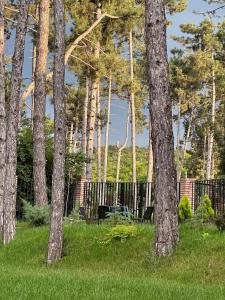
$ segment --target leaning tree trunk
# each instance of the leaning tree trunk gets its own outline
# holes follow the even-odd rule
[[[6,147],[6,120],[5,99],[5,75],[4,54],[4,4],[5,0],[0,0],[0,235],[3,231],[3,197],[4,189],[5,169]]]
[[[64,38],[65,34],[64,13],[64,5],[63,0],[54,0],[55,31],[55,53],[54,62],[53,85],[53,93],[55,118],[54,135],[54,155],[53,170],[52,193],[52,210],[49,241],[47,262],[50,264],[60,259],[62,254],[63,234],[63,216],[64,196],[65,174],[65,135],[66,131],[65,118],[65,98],[64,85],[65,67],[64,63],[65,53],[65,42]]]
[[[166,36],[166,27],[165,4],[164,0],[146,0],[146,40],[148,64],[150,103],[150,107],[152,130],[152,136],[154,167],[155,189],[156,236],[155,241],[156,253],[161,256],[170,255],[176,246],[179,239],[178,226],[177,200],[176,181],[176,170],[174,162],[174,150],[172,122],[172,105],[169,96],[169,83]]]
[[[86,177],[88,181],[92,181],[92,162],[93,158],[94,142],[94,135],[95,129],[97,101],[98,94],[99,80],[98,76],[96,75],[94,79],[92,81],[91,91],[90,102],[89,110],[90,110],[88,122],[88,130],[87,151],[87,156],[88,160],[86,168]],[[100,54],[100,43],[101,42],[97,41],[94,53],[95,58],[98,59]],[[97,10],[97,20],[100,18],[101,14],[101,10],[100,6]]]
[[[36,55],[37,54],[36,60],[35,75],[35,91],[34,100],[33,123],[33,166],[34,200],[35,204],[40,207],[45,206],[48,202],[47,195],[46,172],[45,142],[45,113],[46,91],[46,68],[48,53],[49,22],[49,14],[50,10],[49,5],[50,5],[49,0],[41,0],[39,7],[39,27],[38,34],[39,32]]]
[[[216,100],[216,90],[215,71],[215,70],[213,65],[212,76],[212,94],[211,113],[211,126],[208,138],[208,153],[207,157],[206,174],[206,178],[207,180],[211,179],[213,174],[212,165],[213,149],[214,141],[214,134],[215,118]],[[212,52],[212,60],[214,64],[214,55]]]
[[[20,0],[20,6],[16,30],[16,36],[14,52],[12,63],[11,88],[10,92],[9,105],[9,111],[7,119],[7,127],[6,150],[6,171],[5,175],[4,198],[4,213],[3,236],[3,240],[4,244],[8,244],[14,238],[16,230],[15,226],[16,216],[16,204],[17,182],[16,172],[17,162],[17,146],[18,126],[20,110],[20,106],[19,104],[22,76],[24,58],[25,36],[26,38],[27,22],[28,16],[29,0]]]

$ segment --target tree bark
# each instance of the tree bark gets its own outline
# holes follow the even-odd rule
[[[101,115],[100,100],[100,85],[98,85],[97,98],[96,97],[97,103],[97,168],[98,182],[101,182],[101,121],[100,117],[101,119],[100,113]]]
[[[3,198],[4,190],[5,170],[6,148],[6,119],[5,98],[5,73],[4,52],[4,6],[5,2],[4,0],[0,0],[0,235],[3,231]]]
[[[180,182],[181,178],[182,169],[184,164],[185,157],[187,150],[188,142],[190,138],[191,134],[192,125],[193,121],[193,108],[192,108],[189,122],[188,127],[187,133],[185,138],[184,140],[184,144],[181,155],[180,161],[178,161],[177,170],[177,181]]]
[[[213,154],[214,138],[214,134],[215,118],[216,100],[216,88],[215,73],[215,69],[213,65],[212,74],[212,93],[211,112],[211,126],[208,139],[208,153],[207,158],[206,175],[206,179],[208,180],[212,178],[212,160]],[[214,55],[212,52],[212,61],[214,64]]]
[[[40,207],[45,206],[48,202],[47,194],[46,175],[45,141],[45,115],[46,93],[46,69],[48,54],[49,21],[50,6],[49,0],[41,0],[39,7],[39,26],[38,35],[36,64],[35,71],[35,93],[34,100],[33,123],[33,169],[34,191],[34,204]]]
[[[150,206],[151,204],[151,190],[152,186],[153,172],[153,155],[152,146],[151,129],[151,119],[149,115],[149,139],[148,156],[148,161],[147,178],[146,196],[146,208]]]
[[[84,101],[83,109],[82,124],[82,150],[86,157],[87,151],[87,115],[88,111],[89,95],[89,84],[90,82],[89,77],[86,77],[86,93]],[[85,162],[84,171],[83,173],[85,177],[86,175],[86,164]]]
[[[98,76],[94,76],[96,77],[92,80],[91,94],[90,101],[90,108],[89,106],[90,112],[88,122],[88,130],[87,151],[87,156],[88,160],[86,170],[86,177],[88,181],[92,181],[92,163],[93,159],[94,139],[95,126],[96,118],[97,98],[98,94],[99,80]],[[100,54],[100,42],[98,41],[95,48],[94,53],[95,58],[98,59]],[[97,7],[97,20],[100,18],[101,14],[101,8]]]
[[[54,109],[55,114],[54,137],[54,155],[53,170],[52,193],[52,210],[48,251],[47,263],[50,264],[61,258],[63,241],[63,214],[65,177],[65,138],[66,134],[65,115],[65,94],[64,87],[65,67],[64,63],[65,55],[65,41],[64,6],[63,0],[54,0],[55,33],[55,50],[53,78],[53,87]]]
[[[131,116],[131,137],[132,157],[132,186],[133,202],[134,210],[137,217],[138,214],[137,200],[136,173],[136,120],[135,99],[135,95],[133,90],[134,76],[134,71],[133,50],[133,33],[134,32],[130,31],[129,36],[129,46],[130,66],[130,71],[131,85],[130,96]]]
[[[135,101],[135,97],[133,89],[134,76],[134,72],[133,53],[133,35],[132,31],[130,31],[129,44],[130,65],[131,88],[130,96],[131,108],[131,133],[132,153],[132,182],[135,183],[136,183],[136,120]]]
[[[168,65],[167,54],[166,31],[166,27],[165,4],[163,0],[145,0],[146,12],[146,40],[148,64],[150,103],[150,107],[152,130],[152,136],[154,167],[155,189],[156,234],[155,243],[155,249],[158,256],[165,256],[171,254],[176,246],[179,239],[178,226],[178,219],[177,206],[178,204],[176,186],[177,188],[176,171],[174,160],[174,142],[172,126],[172,103],[169,97],[169,86]]]
[[[25,40],[27,27],[28,11],[30,1],[26,0],[20,0],[20,11],[18,15],[18,21],[16,29],[16,37],[13,57],[12,62],[11,88],[10,92],[9,103],[10,106],[7,121],[6,155],[6,171],[5,175],[4,198],[4,213],[3,236],[3,241],[5,245],[14,239],[16,231],[15,225],[16,221],[16,204],[17,182],[16,172],[17,162],[17,146],[18,126],[20,111],[20,107],[19,103],[21,86],[24,57]]]
[[[109,82],[108,99],[107,117],[107,119],[105,133],[105,141],[104,158],[104,167],[103,178],[103,182],[106,183],[107,179],[107,175],[108,157],[108,153],[109,135],[110,117],[111,110],[111,106],[112,88],[112,83],[111,74],[110,74],[109,78]]]
[[[130,114],[130,103],[128,106],[127,120],[126,127],[126,132],[124,144],[120,147],[119,148],[119,143],[117,147],[118,147],[117,165],[116,170],[116,201],[117,203],[118,190],[119,186],[120,172],[121,155],[123,150],[124,150],[127,145],[129,132],[129,128]]]

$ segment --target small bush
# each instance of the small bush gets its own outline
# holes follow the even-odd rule
[[[68,224],[71,224],[83,221],[81,217],[80,210],[80,204],[77,204],[73,209],[70,214],[69,216],[64,218],[64,222]]]
[[[211,201],[208,195],[204,195],[201,200],[201,202],[197,209],[195,213],[196,218],[202,220],[204,222],[208,221],[210,218],[214,216],[214,211],[211,205]]]
[[[116,225],[116,226],[111,228],[109,232],[109,234],[108,232],[102,242],[100,243],[106,245],[110,244],[113,240],[118,240],[121,242],[125,242],[128,238],[135,237],[137,234],[137,230],[136,226],[130,225]]]
[[[113,226],[120,225],[127,225],[132,223],[132,214],[129,212],[125,214],[119,211],[114,211],[116,212],[109,212],[107,213],[107,217],[104,222],[109,225]]]
[[[193,214],[192,215],[192,211],[190,203],[188,196],[184,195],[181,200],[178,207],[178,212],[179,220],[180,222],[184,222],[186,220],[191,218]]]
[[[33,206],[28,202],[24,200],[22,200],[23,206],[23,215],[24,219],[34,226],[39,226],[46,225],[50,223],[50,206],[48,205],[42,207],[34,206]]]

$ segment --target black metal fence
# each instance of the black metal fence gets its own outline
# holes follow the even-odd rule
[[[225,179],[215,179],[213,180],[209,180],[197,181],[193,182],[194,186],[194,210],[196,210],[200,203],[203,196],[207,194],[208,195],[210,199],[212,204],[212,208],[214,209],[215,213],[220,215],[225,213]]]
[[[138,218],[142,218],[143,215],[147,208],[154,205],[154,183],[139,182],[135,184],[130,182],[121,182],[117,183],[113,182],[102,183],[88,182],[83,185],[83,197],[81,201],[75,197],[75,193],[77,185],[74,183],[67,184],[65,190],[65,215],[68,215],[75,206],[77,201],[80,201],[87,218],[94,219],[98,218],[98,207],[101,205],[114,206],[119,205],[128,207],[131,212]],[[212,206],[216,214],[225,214],[225,179],[217,179],[213,180],[193,181],[191,188],[192,199],[189,200],[193,203],[193,209],[195,212],[201,201],[203,195],[207,194],[212,202]],[[21,199],[25,199],[33,204],[33,186],[31,182],[28,183],[24,182],[18,182],[17,213],[18,218],[22,217]],[[177,190],[178,200],[182,197],[180,183],[177,184]],[[50,195],[50,189],[49,191],[49,197]]]
[[[89,182],[84,184],[84,196],[82,200],[82,204],[84,207],[88,218],[92,219],[96,219],[98,214],[98,207],[103,205],[110,206],[126,206],[131,211],[134,216],[141,219],[146,209],[146,208],[152,206],[154,201],[153,184],[151,183],[141,183],[121,182],[117,183],[113,182],[109,182],[105,183],[101,182]]]

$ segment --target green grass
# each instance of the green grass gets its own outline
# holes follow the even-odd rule
[[[60,262],[50,267],[45,265],[48,237],[48,229],[44,227],[40,228],[30,228],[23,224],[18,224],[17,236],[15,241],[5,248],[0,245],[0,299],[117,299],[144,299],[169,299],[225,299],[225,234],[221,234],[213,227],[205,229],[192,229],[186,225],[181,227],[181,241],[175,253],[169,258],[156,258],[151,250],[154,236],[154,228],[149,225],[138,225],[138,236],[130,239],[123,243],[116,241],[107,246],[98,243],[107,232],[108,228],[104,226],[77,224],[65,227],[64,244],[64,256]]]

